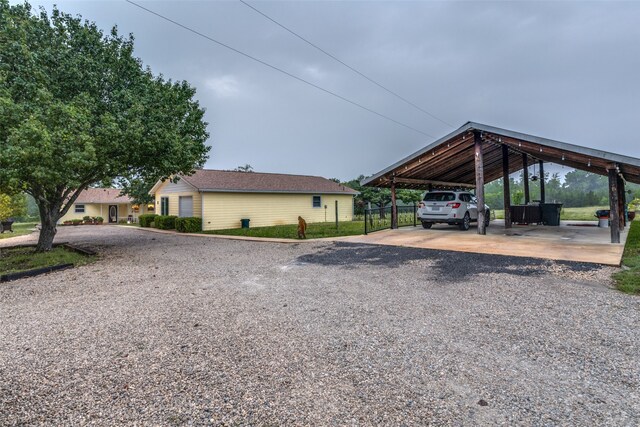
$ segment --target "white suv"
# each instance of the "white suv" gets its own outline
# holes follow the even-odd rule
[[[435,223],[446,223],[452,225],[458,225],[461,230],[469,230],[471,222],[477,222],[478,216],[478,211],[477,200],[473,194],[468,192],[450,191],[433,191],[425,194],[424,199],[419,205],[417,213],[418,218],[421,222],[423,227],[428,229]],[[485,204],[485,225],[488,226],[490,221],[490,212],[489,207]]]

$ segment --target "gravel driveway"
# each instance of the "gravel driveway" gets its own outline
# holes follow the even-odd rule
[[[562,264],[530,259],[339,243],[276,244],[161,234],[120,227],[62,227],[58,238],[96,249],[103,255],[94,265],[0,285],[0,424],[99,425],[375,425],[637,425],[640,418],[640,298],[620,294],[607,286],[611,269],[583,264]]]

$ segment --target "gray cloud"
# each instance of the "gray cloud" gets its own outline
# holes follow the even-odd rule
[[[640,92],[640,27],[636,22],[640,12],[639,2],[254,2],[258,8],[360,70],[457,127],[470,120],[614,152],[640,157],[640,144],[633,127],[638,119]],[[156,72],[174,79],[185,79],[198,88],[198,98],[207,111],[213,149],[207,167],[230,168],[249,162],[257,171],[313,174],[346,179],[375,172],[429,143],[432,139],[384,120],[222,48],[121,1],[103,2],[57,1],[60,9],[93,21],[106,30],[115,23],[123,33],[135,33],[137,55]],[[452,129],[398,100],[317,51],[238,2],[161,2],[144,2],[145,6],[308,80],[439,138]]]

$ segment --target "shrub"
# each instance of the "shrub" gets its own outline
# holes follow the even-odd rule
[[[93,219],[89,216],[84,216],[82,219],[87,222],[91,221]]]
[[[73,225],[78,225],[82,223],[82,220],[80,219],[75,219],[71,220],[71,221]]]
[[[193,233],[202,231],[202,219],[197,217],[183,217],[175,219],[175,227],[178,232]]]
[[[126,219],[119,219],[118,222],[120,224],[127,224],[128,222],[128,220]]]
[[[164,230],[170,230],[175,229],[175,221],[177,217],[175,216],[165,216],[159,215],[154,218],[155,226],[156,228]]]
[[[154,214],[143,214],[138,217],[138,220],[141,227],[150,227],[154,220],[158,215]]]
[[[94,220],[98,223],[103,223],[104,220],[103,217],[99,216],[95,217]]]

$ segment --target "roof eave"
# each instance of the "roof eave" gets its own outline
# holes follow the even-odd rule
[[[351,192],[339,191],[320,191],[298,190],[266,190],[244,189],[199,189],[198,192],[209,193],[267,193],[290,194],[318,194],[347,195],[351,195],[355,196],[361,193],[356,191]]]
[[[378,179],[397,168],[403,164],[431,150],[444,142],[469,130],[475,129],[472,122],[467,122],[459,128],[440,138],[423,148],[415,152],[372,176],[361,181],[360,184],[364,186]]]
[[[625,163],[634,166],[640,167],[640,159],[619,154],[577,145],[547,138],[531,135],[478,123],[468,122],[472,129],[488,132],[533,143],[535,143],[584,155],[591,156],[608,160],[618,163]]]

